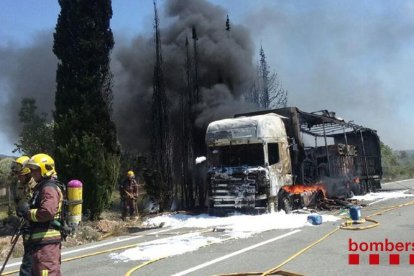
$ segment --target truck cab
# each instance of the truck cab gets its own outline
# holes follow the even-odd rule
[[[280,115],[271,113],[261,115],[219,120],[209,124],[206,134],[206,140],[208,151],[209,169],[208,173],[209,191],[209,213],[215,215],[222,215],[239,211],[245,213],[259,213],[278,209],[277,196],[281,186],[292,184],[292,173],[288,139],[283,121]]]

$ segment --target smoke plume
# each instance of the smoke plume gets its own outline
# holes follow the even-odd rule
[[[173,0],[160,7],[161,38],[164,63],[164,72],[170,109],[176,114],[179,96],[185,89],[185,41],[188,37],[192,53],[192,27],[196,27],[198,42],[200,91],[202,95],[196,122],[199,126],[206,125],[209,121],[250,110],[241,99],[253,75],[256,52],[262,43],[272,71],[277,72],[284,86],[289,92],[288,105],[297,106],[306,111],[328,109],[336,112],[340,117],[377,130],[382,140],[395,149],[413,149],[414,126],[412,120],[412,72],[414,25],[412,18],[414,4],[407,2],[390,5],[382,1],[368,6],[358,1],[350,1],[340,4],[330,1],[300,1],[300,6],[289,1],[245,1],[249,13],[238,21],[248,22],[248,28],[231,23],[231,32],[224,31],[227,11],[204,0]],[[116,40],[111,66],[114,74],[114,118],[118,127],[119,138],[124,149],[142,151],[148,147],[148,142],[151,113],[153,66],[155,54],[153,36],[141,35],[130,41]],[[15,141],[19,132],[18,113],[21,97],[34,97],[41,112],[50,112],[54,107],[56,59],[52,52],[52,29],[49,33],[38,34],[30,47],[0,46],[0,89],[8,95],[0,97],[0,121],[3,133],[7,133],[11,141]],[[152,27],[149,23],[146,33],[151,34]],[[229,14],[232,23],[232,10]]]
[[[178,105],[178,101],[181,93],[186,93],[185,78],[186,50],[185,41],[189,39],[189,48],[193,50],[192,27],[196,29],[198,39],[197,43],[199,79],[201,102],[197,107],[199,115],[196,122],[199,127],[204,127],[210,122],[215,119],[231,116],[248,108],[242,97],[251,82],[254,71],[252,60],[254,49],[250,35],[246,28],[237,25],[233,25],[230,32],[225,31],[226,11],[205,1],[175,0],[166,2],[165,13],[161,18],[161,27],[164,20],[170,23],[161,30],[161,44],[164,63],[164,72],[167,96],[172,114],[177,114],[174,110]],[[129,46],[124,47],[115,53],[115,74],[117,81],[115,88],[116,109],[115,116],[122,145],[128,149],[143,151],[148,147],[148,129],[151,117],[150,110],[152,90],[154,47],[152,37],[139,37]],[[177,120],[173,116],[172,121]]]
[[[177,114],[178,99],[185,90],[185,60],[186,54],[185,41],[187,37],[192,51],[192,27],[196,29],[198,38],[199,76],[199,85],[202,101],[197,107],[199,116],[196,121],[199,126],[205,126],[212,120],[229,116],[241,111],[248,107],[242,100],[242,93],[246,91],[253,74],[252,56],[254,52],[254,47],[248,31],[242,26],[232,25],[229,33],[225,29],[227,11],[206,1],[174,0],[167,2],[160,17],[161,25],[161,39],[164,64],[164,73],[169,107],[172,114]],[[116,43],[112,58],[112,70],[114,74],[114,119],[117,125],[119,138],[124,149],[135,151],[145,151],[149,145],[154,60],[155,55],[153,36],[137,36],[133,41]],[[15,140],[20,132],[18,118],[21,99],[25,97],[36,98],[38,111],[48,113],[50,118],[54,105],[56,58],[52,53],[53,37],[50,32],[39,34],[32,46],[25,48],[6,47],[0,48],[1,71],[2,83],[7,83],[8,87],[2,87],[7,93],[7,100],[2,109],[2,125],[6,127],[10,140]],[[167,26],[162,22],[168,22]],[[174,117],[170,119],[174,123]]]
[[[51,118],[51,112],[54,108],[55,75],[57,64],[57,60],[52,51],[52,37],[50,33],[39,33],[36,38],[36,42],[26,48],[19,48],[14,45],[10,45],[0,49],[0,78],[3,85],[1,88],[6,94],[6,102],[1,104],[0,119],[3,132],[7,133],[10,140],[15,141],[20,131],[20,127],[18,113],[21,106],[21,100],[28,97],[36,99],[39,113],[47,113]]]

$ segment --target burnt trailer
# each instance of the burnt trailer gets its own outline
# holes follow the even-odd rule
[[[212,122],[207,129],[206,138],[208,150],[209,171],[208,175],[209,191],[209,209],[211,214],[225,214],[232,211],[252,213],[285,208],[288,189],[279,189],[286,185],[316,185],[324,187],[324,196],[331,198],[343,198],[381,188],[382,169],[381,164],[380,141],[376,131],[344,120],[335,116],[335,113],[324,110],[310,113],[302,111],[295,107],[277,109],[236,115],[235,118]]]

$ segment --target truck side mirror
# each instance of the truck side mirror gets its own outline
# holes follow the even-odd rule
[[[296,142],[294,138],[288,138],[289,143],[290,142],[287,146],[287,148],[293,147],[292,148],[293,151],[297,151],[298,149],[297,143]],[[290,140],[292,141],[289,141]]]

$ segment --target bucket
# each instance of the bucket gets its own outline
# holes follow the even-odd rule
[[[318,214],[312,214],[307,217],[307,221],[313,225],[318,225],[322,224],[322,216]]]
[[[359,206],[353,206],[349,208],[350,211],[349,211],[351,219],[354,221],[360,220],[361,216],[361,211]]]

